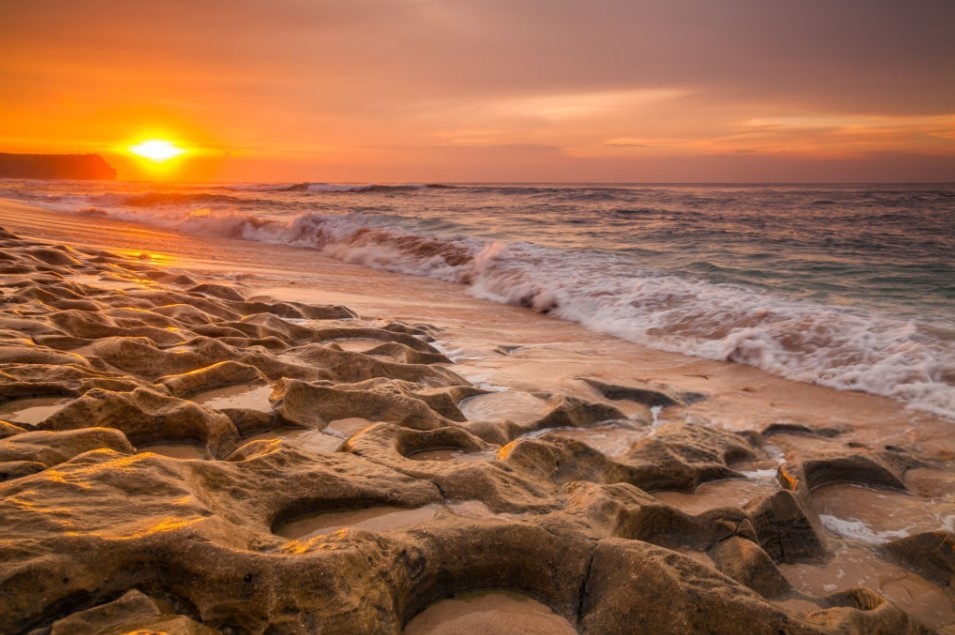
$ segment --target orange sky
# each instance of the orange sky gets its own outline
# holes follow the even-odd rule
[[[5,51],[0,60],[0,152],[102,152],[127,179],[302,181],[955,181],[955,37],[955,4],[946,0],[798,0],[670,0],[594,0],[229,0],[31,0],[0,7],[0,33]],[[194,151],[157,171],[129,158],[122,148],[150,137],[173,139]]]

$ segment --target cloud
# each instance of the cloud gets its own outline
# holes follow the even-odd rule
[[[211,81],[273,82],[274,77],[318,87],[327,82],[356,96],[379,95],[395,99],[484,98],[636,90],[690,90],[721,98],[784,102],[818,110],[862,113],[923,114],[955,111],[955,84],[949,79],[955,46],[949,27],[955,22],[955,4],[945,0],[922,0],[910,3],[887,0],[820,1],[712,0],[599,0],[590,4],[572,0],[360,0],[279,0],[267,3],[238,0],[144,2],[39,0],[7,6],[0,30],[9,52],[6,68],[73,62],[108,73],[162,65]]]
[[[117,142],[149,122],[211,147],[262,148],[260,154],[314,153],[316,167],[337,154],[353,168],[383,147],[406,147],[422,171],[439,168],[451,148],[498,148],[478,155],[498,164],[507,151],[552,170],[558,161],[610,159],[622,161],[654,156],[793,155],[810,158],[890,152],[896,158],[955,155],[955,82],[951,82],[955,4],[947,0],[843,0],[836,2],[817,0],[594,0],[274,0],[168,0],[164,2],[34,0],[6,5],[0,31],[6,53],[0,61],[4,117],[0,124],[0,143],[49,148],[68,142],[70,150]],[[556,148],[547,160],[519,148]]]

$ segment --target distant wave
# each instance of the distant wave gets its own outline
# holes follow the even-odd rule
[[[305,191],[311,183],[305,182],[297,183],[248,183],[228,185],[224,186],[224,189],[241,192],[275,192],[298,191]]]
[[[151,191],[138,193],[109,193],[92,196],[90,200],[99,205],[118,207],[147,207],[174,206],[180,207],[187,206],[216,205],[226,206],[231,205],[246,204],[251,201],[247,198],[241,198],[223,194],[203,192]]]
[[[324,183],[315,183],[308,186],[307,191],[315,193],[365,192],[390,192],[423,190],[433,186],[426,184],[346,184]]]
[[[111,216],[155,224],[183,232],[222,236],[272,243],[311,247],[339,260],[386,270],[435,278],[467,285],[474,296],[524,307],[580,323],[592,329],[656,348],[706,358],[749,364],[794,380],[887,396],[927,411],[955,418],[955,329],[928,329],[906,320],[807,301],[788,299],[746,285],[709,282],[692,277],[640,270],[630,261],[609,253],[550,248],[527,243],[440,236],[408,225],[414,222],[357,213],[339,215],[310,213],[280,220],[236,212],[203,208],[187,210],[145,207],[133,210],[107,210]],[[101,205],[94,212],[86,204],[85,214],[104,212]],[[639,215],[651,210],[633,210]]]
[[[321,193],[373,192],[411,191],[435,188],[447,188],[454,187],[449,185],[420,183],[392,184],[367,183],[363,184],[345,183],[301,182],[297,183],[259,184],[244,184],[228,186],[228,189],[236,191],[263,192],[298,192]]]

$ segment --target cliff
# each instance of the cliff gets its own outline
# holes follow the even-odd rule
[[[91,154],[48,155],[34,154],[18,154],[0,153],[0,178],[53,179],[102,180],[115,180],[117,171],[99,155]]]

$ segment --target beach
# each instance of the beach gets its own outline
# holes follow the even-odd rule
[[[477,297],[459,282],[374,269],[303,246],[165,229],[100,214],[66,214],[1,199],[2,281],[0,387],[0,629],[4,632],[98,633],[150,629],[186,633],[490,633],[509,626],[522,632],[955,633],[955,424],[950,418],[883,396],[788,379],[755,366],[664,351],[553,317],[545,302],[501,304]]]

